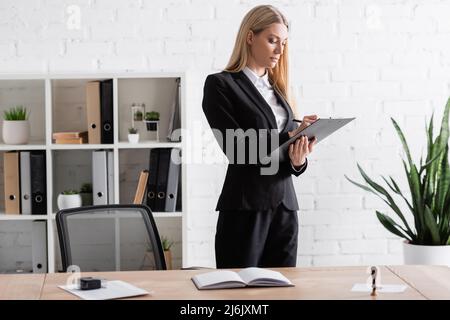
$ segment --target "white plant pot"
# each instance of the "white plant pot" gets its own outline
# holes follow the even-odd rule
[[[58,207],[60,210],[77,207],[81,207],[82,205],[82,199],[80,195],[81,194],[77,194],[69,195],[59,194],[57,199],[57,203]]]
[[[139,139],[139,134],[128,134],[128,140],[129,142],[134,144],[138,143]]]
[[[433,246],[417,245],[413,245],[403,241],[404,264],[423,265],[443,265],[450,266],[450,245]]]
[[[23,144],[27,144],[29,137],[29,120],[20,120],[16,121],[12,120],[3,120],[3,128],[2,132],[3,136],[3,140],[5,144],[12,144],[16,145]]]

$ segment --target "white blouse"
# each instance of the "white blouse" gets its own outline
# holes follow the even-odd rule
[[[271,108],[276,120],[278,132],[281,132],[284,128],[287,122],[288,116],[287,112],[278,101],[274,92],[274,90],[270,83],[268,79],[268,74],[267,69],[263,76],[258,76],[254,71],[247,67],[243,69],[244,74],[248,77],[258,90],[264,98],[267,103]]]
[[[263,76],[259,76],[252,70],[246,66],[243,70],[244,73],[250,80],[255,86],[264,98],[267,103],[271,108],[276,120],[278,132],[282,131],[286,125],[288,117],[287,111],[279,104],[274,92],[274,90],[270,83],[268,79],[268,74],[267,69]],[[294,170],[298,172],[301,170],[306,163],[306,162],[298,169],[295,168],[291,161],[291,165]]]

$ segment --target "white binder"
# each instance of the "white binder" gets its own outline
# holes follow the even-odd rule
[[[46,221],[32,221],[32,263],[33,273],[47,273],[47,242]]]
[[[26,151],[20,151],[20,183],[21,193],[20,191],[21,197],[21,214],[26,215],[32,215],[31,190],[31,184],[30,161],[30,152]]]
[[[167,185],[165,207],[165,212],[174,212],[176,209],[177,196],[178,188],[179,182],[178,184],[179,179],[181,166],[180,159],[180,154],[181,150],[176,148],[172,148],[170,152],[170,156],[167,181]]]
[[[107,177],[108,183],[108,204],[114,204],[114,155],[113,151],[109,150],[108,152],[107,150],[107,163],[108,179]]]
[[[106,151],[102,150],[98,151],[92,151],[92,175],[93,197],[93,205],[104,205],[108,204],[108,183],[107,160],[107,156]]]

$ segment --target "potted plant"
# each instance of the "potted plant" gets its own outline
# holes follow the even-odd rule
[[[29,135],[29,123],[28,118],[29,114],[27,111],[27,109],[22,106],[17,106],[4,111],[4,115],[3,128],[2,132],[3,134],[3,140],[5,144],[24,144],[28,143]]]
[[[161,243],[163,248],[166,265],[167,269],[170,270],[172,269],[172,257],[171,250],[170,250],[173,245],[173,241],[170,240],[166,237],[162,236],[161,239]]]
[[[131,108],[132,112],[132,119],[135,121],[143,121],[144,119],[145,106],[142,104],[133,103]]]
[[[159,120],[160,115],[159,112],[153,111],[151,112],[146,112],[145,116],[145,120],[148,132],[149,131],[157,131]]]
[[[82,199],[82,205],[84,206],[88,206],[93,204],[93,197],[92,184],[90,183],[83,183],[80,189],[80,195]]]
[[[392,177],[387,178],[382,177],[389,189],[404,200],[413,217],[414,227],[410,226],[405,217],[405,213],[401,211],[394,200],[392,194],[379,184],[370,179],[358,163],[358,168],[367,185],[363,185],[346,178],[355,185],[380,197],[384,202],[390,206],[400,221],[396,221],[383,213],[376,211],[377,218],[386,229],[392,233],[405,239],[403,247],[405,264],[419,264],[450,265],[450,169],[448,155],[450,98],[448,99],[443,116],[439,135],[433,140],[433,114],[428,126],[426,126],[427,140],[427,153],[425,162],[420,159],[419,168],[412,160],[408,145],[402,131],[395,120],[391,119],[405,151],[407,159],[407,163],[403,160],[404,167],[409,187],[409,195],[404,195],[396,182]]]
[[[142,121],[143,119],[143,113],[141,111],[137,111],[135,114],[135,116],[134,120],[137,121]]]
[[[138,143],[139,139],[139,135],[138,130],[137,128],[132,127],[128,129],[128,141],[131,143]]]
[[[65,209],[77,207],[80,207],[82,204],[82,199],[78,191],[70,189],[71,190],[65,190],[58,195],[57,201],[58,207],[60,210]]]

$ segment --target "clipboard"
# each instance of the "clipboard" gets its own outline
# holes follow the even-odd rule
[[[316,137],[316,144],[318,143],[356,118],[354,117],[352,118],[319,118],[312,124],[296,134],[296,135],[290,138],[273,151],[269,157],[272,158],[275,156],[279,156],[280,161],[283,161],[288,155],[288,151],[289,145],[296,141],[296,140],[302,136],[307,136],[309,141]]]

